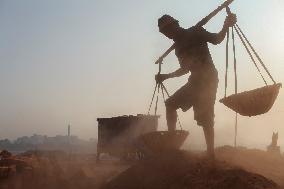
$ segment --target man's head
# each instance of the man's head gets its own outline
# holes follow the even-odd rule
[[[158,23],[159,31],[162,33],[167,37],[173,40],[177,33],[180,28],[178,21],[169,15],[163,15],[162,17],[158,19]]]

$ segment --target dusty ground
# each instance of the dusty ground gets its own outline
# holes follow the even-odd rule
[[[216,153],[219,160],[228,162],[232,165],[238,166],[250,172],[252,172],[260,174],[274,181],[283,188],[284,188],[284,157],[276,154],[271,154],[265,151],[254,149],[238,148],[236,149],[232,147],[228,146],[224,146],[216,149]]]
[[[241,148],[236,149],[227,146],[216,149],[217,161],[213,164],[201,155],[183,151],[179,151],[171,154],[165,154],[156,158],[146,159],[142,161],[129,163],[122,162],[118,160],[108,159],[102,160],[101,163],[96,163],[95,157],[85,156],[79,156],[70,158],[62,157],[41,157],[33,158],[33,171],[27,169],[12,175],[8,178],[4,178],[0,179],[0,189],[24,189],[28,188],[53,189],[80,189],[133,189],[152,189],[188,189],[208,189],[206,188],[219,189],[250,189],[277,188],[277,185],[284,187],[284,158],[280,156],[272,155],[266,152],[258,150],[252,150]]]
[[[202,156],[183,151],[177,151],[171,154],[160,154],[159,158],[154,158],[142,161],[128,169],[104,185],[103,189],[159,189],[271,189],[278,188],[277,184],[271,180],[257,174],[249,172],[239,167],[237,167],[223,161],[218,161],[212,162]]]
[[[96,163],[95,158],[90,158],[82,155],[78,157],[74,157],[70,159],[65,157],[54,158],[46,157],[41,157],[33,158],[33,164],[32,162],[33,169],[24,169],[20,171],[16,171],[12,172],[8,178],[0,178],[0,189],[98,189],[105,183],[124,170],[129,167],[129,165],[116,160],[106,160],[100,164]]]

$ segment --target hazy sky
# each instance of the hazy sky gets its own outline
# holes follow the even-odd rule
[[[210,1],[188,0],[171,1],[169,0],[143,1],[123,0],[119,1],[101,0],[0,0],[0,84],[1,88],[0,97],[0,138],[14,138],[24,135],[31,135],[35,133],[48,135],[65,134],[69,123],[72,127],[72,133],[84,138],[97,137],[97,117],[107,117],[142,113],[146,113],[154,86],[154,76],[157,71],[157,66],[152,63],[172,42],[160,34],[157,27],[157,19],[165,13],[170,14],[179,20],[182,27],[191,27],[223,1],[219,0]],[[284,78],[284,0],[235,0],[231,7],[238,17],[238,22],[256,48],[277,81],[282,82]],[[274,107],[269,113],[254,118],[240,117],[239,122],[239,144],[263,148],[270,143],[272,132],[279,131],[280,143],[284,149],[284,97],[281,91]],[[240,91],[260,87],[263,83],[238,40],[237,41],[237,51]],[[217,145],[226,144],[233,144],[234,113],[216,101],[216,139]],[[180,114],[185,129],[190,131],[189,143],[194,149],[204,145],[202,131],[193,120],[193,111]],[[224,91],[224,76],[225,54],[224,43],[217,46],[210,45],[210,50],[216,66],[219,72],[219,80],[218,99],[222,98]],[[226,14],[222,12],[204,27],[209,31],[216,32],[220,30]],[[165,61],[163,73],[174,71],[178,66],[176,57],[172,53]],[[171,94],[187,81],[187,76],[165,82]],[[164,106],[160,103],[159,112],[162,116],[160,120],[160,129],[165,129]],[[230,93],[233,92],[233,80],[230,76]]]

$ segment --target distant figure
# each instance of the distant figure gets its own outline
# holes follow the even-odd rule
[[[277,146],[278,138],[278,133],[279,132],[275,133],[273,131],[272,140],[271,146],[276,147]]]
[[[277,146],[278,138],[278,133],[279,132],[275,133],[273,131],[272,140],[271,144],[267,147],[267,151],[274,154],[279,154],[280,156],[280,146]]]
[[[218,73],[213,63],[208,47],[208,42],[215,45],[220,44],[224,39],[229,28],[233,26],[236,22],[236,16],[232,14],[227,16],[222,29],[219,33],[211,33],[207,31],[202,27],[198,27],[194,26],[188,29],[185,29],[179,26],[179,21],[168,15],[163,15],[158,21],[159,31],[167,37],[175,42],[175,53],[178,59],[180,66],[180,68],[173,72],[168,74],[159,74],[155,77],[157,82],[162,82],[167,79],[181,76],[191,72],[191,76],[189,77],[188,82],[167,99],[166,104],[166,114],[168,129],[170,131],[176,130],[177,114],[176,110],[180,108],[185,112],[186,111],[193,107],[194,113],[194,118],[197,122],[197,124],[203,127],[203,129],[207,146],[207,152],[209,156],[214,159],[215,156],[214,151],[214,108],[218,83]]]

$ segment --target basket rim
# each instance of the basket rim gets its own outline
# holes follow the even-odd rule
[[[234,94],[232,94],[228,96],[222,98],[218,101],[222,103],[229,98],[232,98],[236,96],[248,93],[251,93],[262,89],[274,87],[279,90],[281,87],[282,89],[282,83],[274,83],[276,84],[268,85],[261,87],[250,90],[245,91]]]

